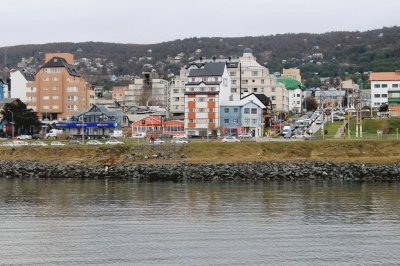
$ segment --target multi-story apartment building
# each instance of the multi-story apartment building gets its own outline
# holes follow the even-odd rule
[[[163,107],[168,108],[170,104],[170,85],[168,81],[161,78],[159,76],[156,72],[152,71],[152,72],[143,72],[143,78],[135,78],[133,84],[130,84],[128,89],[125,93],[126,102],[129,105],[143,106],[148,105],[157,105]]]
[[[187,82],[188,76],[187,78],[189,71],[184,67],[180,70],[180,75],[175,77],[171,80],[170,97],[170,116],[176,119],[183,119],[184,117],[185,105],[184,101],[185,97],[184,98],[185,88],[185,83]]]
[[[185,85],[185,131],[188,136],[201,136],[205,137],[210,135],[215,136],[220,136],[220,102],[229,100],[231,93],[231,81],[230,76],[227,70],[226,63],[222,62],[214,62],[212,63],[192,64],[189,68],[188,81]]]
[[[391,96],[391,103],[389,107],[394,111],[397,107],[397,102],[393,99],[397,98],[397,94],[396,94],[399,89],[400,83],[400,70],[395,72],[374,72],[370,73],[371,91],[371,103],[373,108],[377,108],[383,104],[388,103],[388,95],[390,90]]]
[[[274,111],[278,113],[287,113],[289,110],[289,93],[284,84],[278,82],[276,77],[274,76],[275,77],[271,77],[270,82],[271,82],[271,86],[266,88],[266,90],[264,94],[271,99],[273,112]]]
[[[125,102],[126,100],[126,91],[128,91],[128,86],[114,86],[112,89],[112,100],[119,102]]]
[[[57,120],[66,119],[76,112],[86,110],[91,103],[91,94],[89,85],[77,71],[73,65],[73,55],[66,53],[45,54],[45,64],[41,66],[35,75],[35,81],[28,81],[27,101],[28,107],[36,111],[41,119]]]
[[[277,81],[285,86],[285,87],[288,92],[288,99],[289,97],[288,105],[288,110],[294,113],[301,113],[303,109],[302,107],[304,100],[304,96],[303,92],[304,92],[306,88],[305,87],[301,82],[295,79],[287,77],[282,77],[278,78],[277,77]]]
[[[281,76],[283,78],[289,78],[299,81],[297,82],[302,82],[301,78],[300,69],[296,68],[290,68],[288,69],[283,69]]]

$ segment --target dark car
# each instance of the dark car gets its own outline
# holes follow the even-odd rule
[[[37,139],[35,140],[41,139],[40,134],[33,134],[32,137],[32,139]]]
[[[160,133],[159,138],[172,138],[172,135],[168,134],[161,134]]]

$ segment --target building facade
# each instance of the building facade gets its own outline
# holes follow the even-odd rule
[[[301,113],[303,109],[304,97],[304,93],[303,93],[306,89],[304,85],[299,81],[295,79],[288,77],[282,77],[278,78],[277,77],[277,81],[285,86],[285,87],[288,92],[288,108],[290,112],[297,113]]]
[[[10,90],[11,98],[19,98],[21,101],[26,102],[27,100],[27,93],[29,88],[27,87],[28,83],[29,82],[33,82],[35,79],[35,75],[26,71],[23,69],[18,69],[16,70],[11,70],[10,73],[10,77],[11,83]]]
[[[66,120],[75,113],[79,111],[83,112],[89,106],[90,100],[90,87],[80,74],[77,71],[73,65],[73,55],[62,53],[60,54],[46,54],[46,59],[45,64],[41,66],[35,75],[35,81],[28,81],[27,88],[27,102],[28,107],[36,111],[41,119],[56,120]]]
[[[189,67],[188,82],[185,83],[185,131],[188,136],[200,136],[204,137],[211,136],[220,136],[220,102],[229,100],[231,93],[231,80],[225,62],[213,62],[211,63],[194,64]]]
[[[371,103],[373,108],[379,108],[383,104],[387,104],[389,99],[388,95],[390,89],[391,93],[391,105],[393,110],[397,107],[397,103],[394,99],[396,95],[398,89],[399,91],[400,81],[400,70],[395,72],[370,72],[371,92]]]

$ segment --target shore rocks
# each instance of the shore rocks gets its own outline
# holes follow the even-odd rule
[[[147,181],[170,181],[179,182],[187,180],[207,181],[220,180],[257,181],[280,180],[344,180],[367,181],[400,181],[400,164],[372,164],[350,163],[339,163],[318,161],[300,162],[270,162],[272,161],[214,164],[189,164],[185,163],[167,164],[83,164],[52,163],[39,161],[8,161],[2,160],[0,164],[0,178],[90,178],[135,179]]]

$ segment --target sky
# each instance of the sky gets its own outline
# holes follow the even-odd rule
[[[394,26],[400,26],[400,0],[285,0],[139,0],[0,0],[2,13],[0,17],[1,29],[0,47],[23,44],[39,44],[53,42],[75,42],[96,41],[120,43],[126,43],[149,44],[193,37],[235,37],[307,32],[308,33],[321,33],[333,31],[362,31]]]

